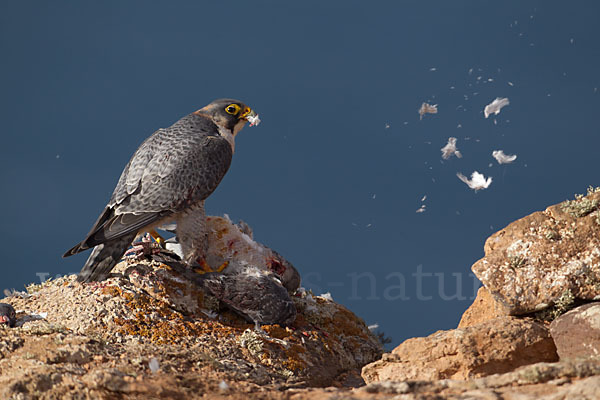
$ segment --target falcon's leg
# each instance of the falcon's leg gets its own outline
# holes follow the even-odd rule
[[[176,234],[184,256],[183,261],[190,267],[203,262],[208,250],[208,236],[206,218],[204,208],[204,203],[203,201],[178,215]]]
[[[164,248],[164,239],[153,230],[152,230],[142,237],[141,241],[132,243],[133,247],[126,251],[125,256],[129,259],[139,260],[149,255],[155,254],[159,253],[162,248]],[[157,241],[155,242],[151,241],[153,237]]]
[[[197,273],[216,272],[222,272],[228,265],[230,261],[226,261],[215,269],[211,268],[206,261],[206,255],[208,251],[208,231],[206,218],[204,208],[204,202],[202,202],[180,214],[177,220],[177,227],[176,234],[184,256],[183,261],[191,268],[199,265],[200,269],[194,269]]]
[[[157,232],[153,229],[148,232],[155,240],[158,245],[160,245],[160,247],[164,249],[165,247],[165,239]]]

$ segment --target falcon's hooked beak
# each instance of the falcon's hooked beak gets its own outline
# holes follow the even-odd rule
[[[242,119],[246,121],[250,122],[250,126],[255,126],[259,124],[261,122],[258,114],[253,110],[248,107],[246,107],[243,113],[240,114],[239,119]]]

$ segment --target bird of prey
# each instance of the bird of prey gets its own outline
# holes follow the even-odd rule
[[[257,114],[242,102],[231,99],[218,99],[197,111],[182,118],[168,128],[157,130],[140,145],[125,168],[107,205],[86,237],[62,256],[67,257],[88,249],[94,248],[78,276],[78,281],[87,282],[105,279],[139,233],[148,232],[160,243],[162,239],[153,229],[171,220],[177,223],[177,238],[182,247],[185,265],[191,266],[203,263],[208,248],[204,201],[216,188],[229,168],[235,148],[235,137],[247,122],[256,126],[260,121]]]
[[[5,324],[10,327],[14,327],[16,323],[16,312],[12,305],[5,303],[0,303],[0,326],[1,324]]]

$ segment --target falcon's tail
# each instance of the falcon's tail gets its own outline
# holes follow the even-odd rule
[[[86,262],[80,272],[77,281],[82,282],[100,281],[106,279],[114,267],[121,259],[129,246],[136,236],[136,232],[95,246]]]

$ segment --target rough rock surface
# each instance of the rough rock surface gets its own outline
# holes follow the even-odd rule
[[[440,331],[425,338],[411,338],[381,358],[381,345],[359,318],[333,301],[301,291],[291,298],[298,314],[289,326],[265,325],[260,332],[190,281],[188,274],[155,262],[123,262],[115,269],[116,275],[104,282],[86,285],[76,283],[73,275],[28,288],[29,293],[16,293],[2,301],[13,305],[18,311],[16,328],[0,324],[0,399],[193,399],[197,398],[270,399],[470,399],[599,399],[600,387],[599,327],[600,303],[582,304],[599,298],[600,284],[598,270],[600,211],[600,191],[591,189],[589,194],[525,217],[492,236],[486,243],[486,256],[472,267],[485,284],[455,330]],[[233,226],[227,218],[217,221],[227,229],[215,229],[212,236],[224,246],[214,248],[214,263],[233,258],[279,276],[289,293],[299,282],[297,271],[277,254],[253,241],[251,231],[244,225]]]
[[[130,266],[124,262],[116,270],[124,273],[99,283],[89,284],[76,283],[74,275],[48,282],[36,288],[32,294],[14,295],[2,301],[13,305],[18,312],[17,327],[4,332],[0,344],[0,398],[6,398],[18,390],[35,396],[48,388],[68,393],[76,381],[77,392],[84,387],[98,395],[121,390],[133,383],[137,380],[152,379],[149,363],[155,357],[159,365],[157,374],[166,374],[173,393],[187,393],[205,375],[202,371],[208,368],[214,376],[227,381],[244,381],[248,384],[284,386],[302,385],[323,386],[345,381],[346,376],[357,376],[361,366],[378,358],[382,351],[380,344],[362,321],[342,306],[323,298],[307,295],[292,298],[299,313],[291,326],[267,325],[260,331],[231,312],[221,309],[214,298],[190,287],[165,266],[142,261]]]
[[[485,246],[485,257],[474,264],[472,269],[484,284],[474,302],[462,316],[458,329],[438,332],[427,337],[409,339],[381,359],[364,367],[361,374],[368,385],[352,392],[354,398],[371,398],[363,392],[383,398],[383,394],[403,399],[453,398],[460,399],[597,399],[600,392],[600,302],[580,306],[586,302],[600,299],[600,190],[590,188],[587,195],[550,207],[545,212],[536,212],[513,223],[488,239]],[[323,398],[336,398],[334,393]],[[558,361],[557,346],[562,360]]]
[[[17,309],[16,328],[5,327],[0,334],[0,398],[193,398],[208,393],[232,394],[274,392],[289,387],[344,385],[355,386],[364,383],[360,377],[360,367],[381,357],[383,349],[379,339],[350,311],[326,297],[315,296],[299,287],[300,277],[296,269],[280,255],[253,240],[250,228],[246,224],[233,225],[228,218],[209,217],[209,260],[212,266],[228,262],[225,272],[200,275],[174,262],[173,253],[160,252],[142,261],[129,259],[117,264],[108,280],[86,284],[77,283],[74,275],[28,287],[28,292],[16,292],[2,301]],[[237,276],[253,267],[251,277],[266,276],[286,295],[280,298],[292,304],[293,313],[284,326],[275,324],[258,327],[241,317],[234,303],[221,302],[201,284],[209,276]],[[251,285],[246,288],[256,306],[264,307],[265,286]],[[166,257],[171,260],[168,265],[157,261]]]
[[[580,357],[600,356],[600,302],[594,302],[576,308],[564,314],[552,322],[550,326],[550,332],[556,345],[558,353],[561,359]]]
[[[509,310],[500,302],[496,301],[490,293],[485,287],[480,287],[476,297],[472,304],[463,314],[458,326],[458,328],[465,328],[471,326],[500,317],[509,315]]]
[[[352,393],[360,393],[354,398],[375,398],[362,395],[364,393],[377,394],[377,398],[392,398],[405,400],[420,399],[461,399],[468,400],[479,399],[536,400],[540,398],[562,400],[566,399],[591,400],[597,399],[600,392],[600,358],[582,360],[569,360],[556,363],[539,363],[518,368],[514,371],[465,381],[448,379],[428,381],[388,381],[373,383],[359,389],[355,389]],[[322,396],[329,399],[337,398],[333,396]]]
[[[540,311],[554,305],[563,305],[565,299],[578,299],[589,300],[600,299],[600,191],[590,188],[587,196],[578,196],[573,200],[549,207],[544,212],[536,212],[512,223],[505,228],[489,237],[485,244],[485,257],[478,261],[472,266],[472,270],[494,297],[507,307],[511,315],[520,315]]]
[[[543,325],[535,321],[518,319],[513,317],[501,317],[466,328],[437,332],[427,337],[407,339],[390,353],[384,354],[382,359],[363,367],[362,376],[366,383],[370,383],[385,380],[426,380],[449,379],[465,379],[510,371],[520,366],[545,361],[557,361],[558,357],[549,333]]]

